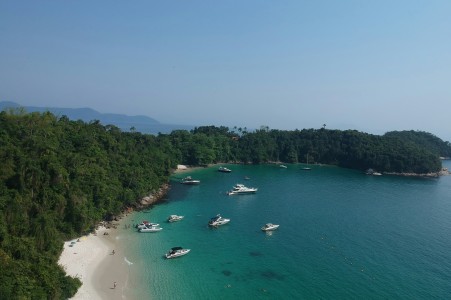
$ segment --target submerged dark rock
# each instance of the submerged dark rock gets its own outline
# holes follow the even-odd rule
[[[268,270],[263,271],[259,274],[263,277],[267,279],[272,279],[283,280],[285,279],[285,275],[279,274],[273,271],[268,269]]]

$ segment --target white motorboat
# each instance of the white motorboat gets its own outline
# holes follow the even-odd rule
[[[184,217],[185,216],[171,215],[168,218],[168,222],[174,222],[182,220]]]
[[[264,225],[261,229],[261,230],[266,231],[272,231],[277,229],[280,225],[272,224],[273,223],[268,223]]]
[[[381,173],[376,171],[370,168],[370,170],[369,168],[366,172],[367,175],[380,176],[383,174]]]
[[[223,218],[219,213],[218,215],[210,219],[210,221],[208,223],[209,226],[220,226],[226,224],[230,222],[230,219]]]
[[[157,232],[162,230],[164,228],[162,228],[158,226],[150,226],[150,225],[140,229],[138,231],[142,233],[153,232]]]
[[[148,226],[159,226],[159,224],[157,223],[152,223],[148,221],[142,221],[142,223],[136,225],[136,228],[139,229],[146,228]]]
[[[182,184],[191,185],[195,185],[200,184],[200,180],[196,180],[191,177],[192,176],[188,176],[184,178],[181,181]]]
[[[242,184],[237,184],[233,187],[234,188],[226,193],[229,195],[245,194],[249,194],[256,193],[258,189],[259,188],[251,188],[247,187]]]
[[[221,172],[229,173],[233,171],[225,167],[220,166],[222,167],[219,167],[218,171]]]
[[[278,167],[283,168],[285,168],[286,170],[287,166],[285,165],[281,165]]]
[[[174,247],[166,253],[165,256],[168,259],[179,257],[185,255],[190,252],[190,249],[184,249],[181,247]]]

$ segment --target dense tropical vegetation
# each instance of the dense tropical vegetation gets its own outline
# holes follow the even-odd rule
[[[420,147],[427,149],[436,155],[446,158],[451,158],[451,143],[442,141],[441,139],[433,135],[433,134],[421,131],[395,131],[389,132],[384,135],[386,137],[397,138],[409,143],[417,144]]]
[[[170,160],[172,148],[167,144],[161,143],[156,136],[122,132],[113,126],[103,126],[97,122],[85,123],[78,121],[71,121],[65,117],[57,118],[50,113],[14,114],[2,112],[0,118],[0,267],[0,299],[66,299],[73,295],[81,283],[78,279],[68,277],[57,263],[65,239],[88,232],[101,220],[117,214],[124,208],[168,181],[171,167],[175,163]]]
[[[192,131],[178,130],[169,134],[147,135],[136,132],[123,132],[113,125],[104,126],[97,121],[87,122],[69,120],[66,116],[57,117],[50,113],[27,113],[17,110],[0,113],[0,268],[0,299],[65,299],[74,294],[81,283],[78,279],[67,276],[57,262],[62,249],[62,241],[91,231],[101,219],[109,219],[168,181],[171,171],[177,164],[204,165],[221,162],[252,163],[256,164],[278,161],[294,163],[323,163],[364,170],[370,167],[382,171],[426,173],[438,171],[442,167],[438,156],[451,156],[451,145],[429,134],[420,132],[394,133],[378,136],[351,130],[346,131],[319,129],[310,129],[290,131],[270,130],[267,126],[248,133],[247,129],[209,126],[196,128]]]
[[[425,173],[438,171],[441,167],[440,156],[450,156],[451,145],[442,141],[438,138],[432,139],[427,138],[432,134],[418,132],[414,134],[415,138],[399,134],[389,133],[384,136],[373,135],[352,130],[343,131],[339,130],[309,129],[291,131],[271,130],[266,126],[252,132],[240,129],[236,132],[226,127],[207,126],[194,129],[190,132],[186,131],[175,131],[166,136],[159,135],[163,139],[168,138],[173,147],[178,153],[177,160],[192,165],[199,165],[220,162],[226,162],[263,163],[279,161],[290,163],[317,163],[337,165],[343,167],[364,170],[371,168],[381,171],[404,173]]]

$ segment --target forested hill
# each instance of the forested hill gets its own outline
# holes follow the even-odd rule
[[[293,163],[317,163],[337,165],[343,167],[364,170],[372,168],[382,172],[413,173],[420,174],[439,171],[441,167],[441,162],[438,154],[419,144],[388,136],[371,135],[353,130],[342,131],[338,130],[312,129],[289,131],[271,130],[265,127],[250,133],[241,129],[229,131],[227,127],[218,128],[212,126],[196,128],[191,133],[184,131],[174,131],[168,136],[176,149],[181,153],[180,160],[187,164],[200,165],[220,161],[225,162],[230,161],[250,163],[262,163],[278,161]]]
[[[190,130],[195,126],[185,125],[166,124],[161,123],[154,119],[146,116],[130,116],[123,114],[102,113],[90,108],[70,108],[48,107],[24,106],[13,102],[5,101],[0,101],[0,111],[5,110],[9,110],[22,109],[29,113],[35,112],[44,113],[48,111],[57,116],[66,116],[71,120],[81,120],[85,122],[90,122],[93,120],[99,120],[100,123],[104,125],[113,125],[119,128],[123,131],[135,131],[152,134],[165,133],[169,133],[173,130],[179,129]]]
[[[79,280],[67,277],[57,262],[64,240],[92,230],[99,221],[114,215],[168,181],[170,169],[176,163],[171,161],[172,146],[161,144],[156,136],[121,132],[117,127],[101,125],[97,122],[85,123],[81,121],[71,121],[65,117],[57,118],[50,113],[17,115],[0,112],[0,299],[67,299],[75,293],[80,284]]]
[[[451,143],[444,141],[432,134],[427,132],[419,131],[396,131],[388,132],[383,136],[397,138],[402,140],[406,142],[410,142],[416,144],[421,147],[425,148],[432,152],[441,157],[451,158]]]
[[[19,111],[0,112],[0,271],[0,299],[66,299],[73,295],[80,284],[79,280],[67,277],[57,262],[64,240],[91,231],[100,220],[111,217],[168,182],[171,170],[178,164],[203,165],[220,162],[264,163],[273,161],[332,164],[363,170],[371,168],[381,171],[425,173],[439,171],[441,164],[438,155],[418,143],[391,136],[379,136],[353,131],[310,129],[290,131],[271,130],[266,127],[250,132],[241,129],[209,126],[196,128],[192,131],[178,130],[169,134],[147,135],[136,132],[123,132],[115,126],[104,126],[97,122],[70,121],[66,116],[58,117],[48,112],[27,114]]]

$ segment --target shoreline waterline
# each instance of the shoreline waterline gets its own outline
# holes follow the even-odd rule
[[[161,223],[172,213],[186,216],[181,223],[163,224],[164,230],[160,233],[135,236],[133,261],[140,276],[133,279],[135,298],[170,299],[202,299],[217,298],[224,299],[249,298],[253,299],[267,297],[274,299],[291,298],[350,298],[360,295],[370,297],[376,292],[382,299],[397,296],[402,299],[419,299],[423,289],[440,298],[448,289],[441,283],[433,290],[425,283],[436,278],[433,271],[418,268],[423,264],[416,259],[428,252],[432,257],[446,255],[447,240],[442,241],[436,238],[443,235],[443,226],[449,206],[439,194],[446,189],[449,178],[438,180],[420,180],[395,176],[370,177],[358,171],[331,166],[313,167],[311,172],[302,172],[302,165],[287,164],[287,169],[269,165],[242,165],[222,164],[232,169],[232,173],[220,173],[214,168],[191,169],[187,174],[201,181],[201,185],[189,186],[176,183],[179,176],[173,179],[167,202],[155,206],[149,211],[136,212],[133,219]],[[232,198],[225,196],[224,191],[249,175],[251,185],[259,187],[259,193]],[[167,261],[161,256],[173,246],[193,249],[188,255],[176,260]],[[218,213],[232,220],[229,224],[213,230],[207,226],[208,219]],[[261,226],[268,222],[280,224],[280,228],[271,234],[262,233]],[[416,245],[415,249],[409,249],[407,264],[397,258],[407,254],[403,245]],[[394,277],[396,282],[403,280],[408,288],[402,289],[392,283]],[[427,217],[441,221],[425,224],[417,221]],[[442,260],[440,270],[447,271],[446,261]],[[413,276],[406,280],[402,270]],[[427,265],[435,265],[433,260],[424,260]],[[433,250],[420,245],[434,245]],[[419,233],[411,237],[411,231]]]
[[[121,228],[125,226],[126,218],[124,218],[114,223],[116,226],[108,228],[102,225],[92,233],[65,242],[63,251],[60,256],[58,264],[62,266],[68,276],[77,277],[82,281],[82,285],[71,299],[75,300],[88,299],[127,299],[126,295],[127,283],[127,264],[124,259],[124,246],[117,238],[120,234]]]

